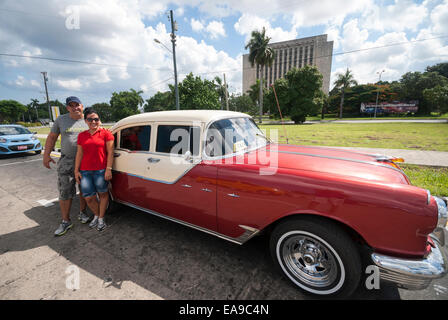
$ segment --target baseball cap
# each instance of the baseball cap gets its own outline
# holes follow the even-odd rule
[[[72,102],[75,102],[79,104],[82,104],[79,98],[74,96],[71,96],[67,98],[66,101],[66,105],[69,105],[71,101]]]

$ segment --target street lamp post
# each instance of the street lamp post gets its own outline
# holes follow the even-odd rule
[[[177,29],[176,25],[173,19],[173,13],[171,9],[170,11],[170,16],[172,31],[171,36],[172,46],[172,50],[171,50],[167,47],[160,41],[158,39],[154,39],[155,42],[162,45],[162,46],[172,54],[173,58],[174,71],[175,85],[175,92],[176,106],[176,110],[180,110],[179,103],[178,80],[177,73],[176,55],[175,48],[176,37],[175,32]]]
[[[376,118],[377,110],[378,103],[379,93],[379,88],[377,88],[377,91],[376,102],[374,114],[374,118]],[[380,71],[382,72],[377,72],[378,75],[379,73],[379,83],[381,80],[381,75],[384,71],[385,73],[385,70]]]

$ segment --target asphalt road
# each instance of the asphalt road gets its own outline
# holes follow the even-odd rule
[[[0,158],[0,296],[0,300],[19,299],[176,299],[195,300],[212,299],[305,300],[314,298],[303,294],[282,277],[274,267],[267,249],[268,239],[264,236],[254,238],[244,245],[240,246],[201,232],[124,206],[116,213],[107,217],[109,227],[101,233],[76,220],[79,204],[75,201],[71,215],[75,227],[62,237],[54,237],[53,233],[60,222],[59,208],[56,201],[56,169],[48,170],[42,166],[42,155],[26,155]],[[362,285],[354,295],[353,299],[422,299],[448,299],[448,277],[434,281],[427,290],[409,291],[398,289],[393,285],[382,283],[379,290],[368,290]]]

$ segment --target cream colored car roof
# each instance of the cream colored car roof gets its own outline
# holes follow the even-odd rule
[[[207,123],[218,119],[240,117],[250,117],[249,115],[242,113],[230,111],[212,110],[174,110],[172,111],[167,111],[151,112],[134,115],[123,119],[116,123],[111,129],[111,130],[134,123],[157,122],[198,122]]]

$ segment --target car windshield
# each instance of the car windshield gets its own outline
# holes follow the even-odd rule
[[[0,135],[16,135],[25,134],[29,134],[31,133],[28,129],[21,127],[7,126],[5,127],[0,127]]]
[[[251,118],[231,118],[215,121],[209,128],[207,132],[207,138],[205,146],[207,156],[214,157],[252,150],[266,145],[269,141]]]

